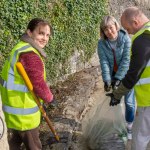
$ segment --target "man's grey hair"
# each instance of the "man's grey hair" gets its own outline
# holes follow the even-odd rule
[[[144,14],[139,8],[135,7],[127,7],[129,8],[125,9],[122,15],[123,18],[124,16],[124,19],[127,19],[129,23],[135,18],[139,17],[139,18],[143,16]]]

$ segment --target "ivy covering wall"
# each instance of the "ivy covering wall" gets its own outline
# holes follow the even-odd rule
[[[1,0],[0,9],[0,54],[0,70],[1,70],[5,59],[7,58],[10,51],[14,45],[18,42],[19,38],[25,30],[28,23],[32,18],[37,17],[43,18],[47,20],[52,24],[53,30],[53,35],[46,49],[47,55],[46,63],[47,75],[49,81],[56,79],[59,75],[64,73],[65,69],[65,64],[62,68],[58,67],[62,64],[66,63],[67,59],[71,56],[74,50],[84,51],[83,61],[88,60],[94,52],[96,48],[99,35],[99,24],[101,17],[107,13],[106,11],[107,5],[107,0]]]

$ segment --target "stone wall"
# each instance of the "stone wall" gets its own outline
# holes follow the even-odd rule
[[[118,21],[120,21],[120,17],[125,8],[132,6],[134,6],[139,7],[150,19],[150,1],[148,0],[109,0],[108,7],[109,5],[108,11],[109,9],[109,14],[115,16]]]
[[[120,17],[125,8],[129,7],[130,6],[135,6],[139,7],[150,19],[150,0],[109,0],[108,5],[109,6],[108,9],[109,14],[115,16],[115,17],[118,21],[120,24]],[[95,52],[91,59],[88,62],[84,63],[83,64],[80,57],[82,52],[83,55],[83,51],[80,51],[80,53],[76,51],[75,52],[71,58],[69,59],[68,63],[71,66],[67,75],[64,76],[60,79],[65,80],[68,76],[69,74],[73,74],[73,73],[81,71],[83,69],[89,68],[94,66],[98,66],[99,64],[99,62],[96,50],[95,51]]]

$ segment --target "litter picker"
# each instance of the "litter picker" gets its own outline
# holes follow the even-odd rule
[[[42,105],[39,100],[39,99],[35,94],[33,90],[33,87],[31,82],[23,66],[20,62],[17,62],[16,65],[18,71],[23,78],[23,79],[25,83],[28,88],[28,89],[31,93],[39,108],[42,114],[42,115],[46,121],[49,127],[54,135],[56,140],[59,141],[59,137],[56,132],[52,125],[52,123],[48,117]]]

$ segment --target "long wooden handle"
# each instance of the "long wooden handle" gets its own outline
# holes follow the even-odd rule
[[[39,108],[42,114],[42,115],[46,121],[48,125],[55,137],[57,141],[59,141],[59,137],[56,132],[52,125],[52,123],[48,117],[45,111],[38,98],[35,94],[33,90],[33,86],[25,70],[23,66],[20,62],[17,62],[16,65],[18,71],[22,77],[25,83],[28,88],[28,89],[31,93]]]

